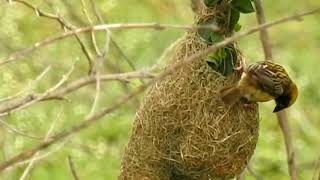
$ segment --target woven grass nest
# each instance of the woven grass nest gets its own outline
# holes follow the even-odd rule
[[[203,58],[187,65],[153,85],[147,92],[143,102],[135,117],[131,136],[123,157],[119,179],[124,180],[190,180],[229,179],[243,171],[254,151],[258,138],[258,114],[257,110],[244,109],[241,101],[230,108],[221,101],[218,91],[224,86],[235,83],[240,77],[234,74],[226,77],[211,69]],[[168,66],[184,60],[188,57],[208,47],[206,43],[200,39],[196,32],[189,32],[185,37],[176,47],[175,54]],[[200,20],[209,16],[213,16],[218,13],[216,9],[208,9],[203,6],[196,20]],[[238,59],[243,58],[238,50]]]

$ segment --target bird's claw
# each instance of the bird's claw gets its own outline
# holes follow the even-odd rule
[[[257,108],[257,104],[255,103],[246,103],[242,105],[244,106],[242,107],[249,109],[253,109],[253,110]]]
[[[240,64],[238,67],[234,67],[233,70],[237,72],[241,72],[242,73],[244,69],[243,70],[243,65]]]
[[[239,75],[240,75],[244,72],[245,66],[245,60],[244,59],[240,59],[239,64],[239,66],[238,67],[234,67],[233,70]]]

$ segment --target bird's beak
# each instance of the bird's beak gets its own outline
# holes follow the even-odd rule
[[[283,105],[277,104],[279,105],[276,105],[275,109],[273,110],[274,114],[276,112],[278,112],[284,109],[285,107]]]

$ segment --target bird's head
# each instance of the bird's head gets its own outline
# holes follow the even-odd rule
[[[291,106],[296,100],[298,95],[298,89],[295,83],[291,82],[289,87],[284,94],[280,96],[275,99],[276,103],[276,106],[273,112],[278,112],[286,108]]]

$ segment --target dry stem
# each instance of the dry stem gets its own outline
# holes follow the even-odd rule
[[[292,142],[292,137],[289,126],[289,125],[285,110],[277,113],[277,117],[279,125],[282,131],[284,138],[287,155],[287,159],[289,172],[291,179],[292,180],[296,180],[297,178],[297,171],[295,163],[294,154],[294,150]],[[260,36],[263,47],[266,60],[272,60],[272,49],[269,36],[267,31],[268,30],[264,28],[260,30]],[[261,24],[265,23],[265,17],[263,8],[261,0],[255,0],[255,4],[258,23]]]

